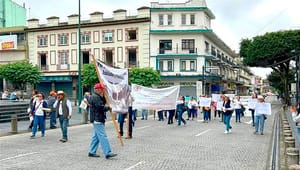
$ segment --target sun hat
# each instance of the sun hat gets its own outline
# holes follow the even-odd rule
[[[58,95],[62,94],[63,96],[64,94],[65,93],[61,90],[57,92]]]

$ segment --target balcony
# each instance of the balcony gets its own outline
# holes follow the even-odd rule
[[[187,49],[176,48],[168,49],[164,49],[162,48],[157,50],[159,54],[197,54],[197,48]]]
[[[49,69],[49,65],[41,65],[39,66],[41,71],[48,71]]]
[[[60,64],[58,65],[57,66],[57,70],[69,70],[70,69],[70,65],[68,64]]]

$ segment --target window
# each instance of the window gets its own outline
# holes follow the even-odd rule
[[[185,50],[194,50],[195,46],[195,43],[194,39],[183,39],[182,42],[182,49]]]
[[[195,24],[195,16],[196,15],[192,14],[190,16],[190,24],[193,25]]]
[[[112,32],[106,32],[104,35],[104,42],[112,42],[113,40],[113,36]]]
[[[195,62],[196,64],[195,60],[191,60],[190,63],[190,71],[196,71],[196,65]]]
[[[168,15],[168,25],[172,25],[172,15]]]
[[[83,44],[90,43],[90,34],[82,34],[81,37],[81,41]]]
[[[209,52],[209,44],[206,40],[205,43],[205,52]]]
[[[65,65],[69,63],[68,62],[67,53],[66,52],[62,52],[61,54],[60,52],[60,63],[61,65]]]
[[[129,30],[128,33],[128,40],[136,40],[137,39],[136,34],[136,30]]]
[[[40,37],[39,40],[39,46],[47,46],[47,41],[46,37]]]
[[[159,25],[164,25],[164,18],[162,17],[164,17],[161,13],[159,16]]]
[[[186,61],[181,61],[181,71],[186,71]]]
[[[159,46],[160,54],[164,54],[164,51],[167,50],[172,50],[172,40],[160,40],[159,42]]]
[[[181,23],[182,25],[186,25],[186,14],[182,14],[181,17]]]
[[[160,72],[161,72],[165,71],[163,69],[163,60],[159,60],[159,68]]]
[[[67,45],[68,43],[68,37],[65,35],[60,35],[59,38],[59,45]]]
[[[173,61],[172,60],[168,60],[167,63],[167,71],[173,71]]]

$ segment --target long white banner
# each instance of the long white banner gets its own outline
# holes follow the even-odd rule
[[[127,113],[128,111],[128,98],[130,93],[130,89],[128,83],[128,69],[126,69],[114,68],[106,65],[102,62],[99,60],[97,60],[97,68],[100,74],[100,76],[103,82],[106,86],[107,88],[108,96],[110,103],[110,107],[112,108],[112,112],[119,113]]]
[[[179,93],[180,86],[174,86],[166,88],[162,88],[158,89],[150,88],[135,84],[132,84],[132,87],[131,94],[133,98],[133,108],[135,109],[139,109],[160,110],[169,110],[176,109],[176,101],[178,97]]]

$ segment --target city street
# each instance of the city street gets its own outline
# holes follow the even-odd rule
[[[242,123],[235,123],[235,117],[232,118],[231,123],[233,128],[231,134],[223,134],[225,125],[218,120],[213,118],[209,123],[202,123],[201,121],[203,114],[199,115],[198,120],[191,121],[187,121],[187,125],[178,127],[176,123],[167,126],[167,121],[162,121],[154,120],[152,116],[147,120],[142,120],[138,119],[133,130],[133,139],[127,139],[123,138],[124,146],[121,146],[117,137],[116,132],[111,121],[108,121],[106,125],[107,133],[111,146],[113,152],[118,154],[118,156],[109,160],[105,159],[100,147],[97,152],[102,157],[98,158],[92,158],[88,157],[88,150],[93,129],[91,124],[87,124],[69,127],[69,141],[65,143],[58,142],[61,136],[60,129],[46,130],[46,136],[42,138],[38,132],[36,139],[30,139],[30,132],[16,135],[6,136],[0,137],[0,160],[1,170],[14,169],[22,169],[27,170],[32,169],[41,170],[39,169],[55,170],[59,169],[74,170],[86,169],[133,170],[137,170],[141,169],[146,170],[179,170],[183,169],[188,170],[197,170],[201,169],[222,170],[263,170],[267,168],[269,162],[274,115],[281,111],[281,105],[273,103],[272,108],[273,114],[266,119],[265,128],[265,135],[253,135],[254,129],[251,125],[251,117],[242,117]]]

